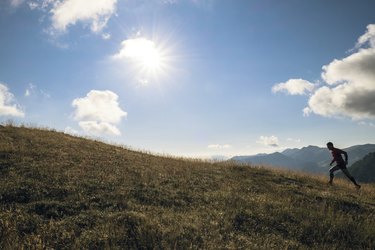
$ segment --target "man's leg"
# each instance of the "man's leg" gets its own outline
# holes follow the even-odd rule
[[[344,174],[359,188],[361,187],[356,181],[352,175],[351,177],[351,175],[347,169],[348,168],[344,168],[342,169],[341,169]]]
[[[338,166],[333,166],[335,167],[330,168],[329,173],[330,173],[330,177],[329,184],[333,184],[332,183],[334,176],[334,172],[340,169]]]

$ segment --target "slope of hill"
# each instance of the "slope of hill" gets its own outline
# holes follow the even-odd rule
[[[220,248],[267,249],[296,248],[335,249],[373,249],[375,245],[375,186],[365,184],[359,192],[351,184],[343,180],[338,180],[333,187],[326,186],[326,179],[277,170],[272,170],[229,163],[216,163],[161,157],[134,151],[60,133],[26,128],[0,127],[0,249],[188,249],[216,249]]]
[[[356,162],[350,167],[350,171],[354,177],[355,176],[360,182],[375,182],[375,152],[374,152],[365,156],[363,159]]]

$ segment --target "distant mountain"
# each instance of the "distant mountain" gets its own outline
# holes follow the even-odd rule
[[[301,149],[295,148],[291,148],[293,149],[287,149],[281,152],[283,154],[289,157],[291,156],[300,150]]]
[[[375,152],[368,154],[362,159],[356,162],[349,168],[352,175],[360,182],[375,182]]]
[[[289,157],[302,162],[310,162],[319,163],[326,160],[330,158],[330,153],[327,148],[322,148],[315,146],[310,146],[304,147],[298,150],[294,150],[294,152],[290,154],[289,153]]]
[[[257,165],[267,165],[275,167],[279,167],[313,173],[323,173],[328,172],[329,164],[332,159],[331,153],[328,149],[310,145],[311,146],[304,147],[300,149],[294,148],[285,150],[280,153],[264,154],[245,156],[235,156],[230,160]],[[343,150],[347,152],[349,156],[349,166],[355,162],[361,159],[368,154],[375,151],[375,144],[367,144],[363,145],[358,145],[343,149]]]
[[[280,167],[294,169],[299,169],[299,162],[281,153],[277,152],[276,153],[268,154],[260,154],[252,156],[236,156],[232,158],[231,159],[231,160],[245,163],[250,163],[254,165],[269,165],[275,167]]]
[[[375,152],[375,144],[366,144],[364,145],[359,145],[350,147],[346,149],[345,149],[349,155],[349,166],[358,161],[362,159],[367,155],[370,153]]]

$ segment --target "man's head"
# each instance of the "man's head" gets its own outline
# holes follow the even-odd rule
[[[331,142],[329,142],[326,144],[328,149],[331,150],[334,148],[333,143]]]

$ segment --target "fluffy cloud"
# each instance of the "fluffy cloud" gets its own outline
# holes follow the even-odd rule
[[[256,143],[266,145],[264,146],[278,147],[279,145],[279,141],[277,137],[272,135],[273,136],[260,136],[258,141],[256,141]]]
[[[53,27],[57,30],[61,31],[65,31],[69,25],[74,25],[78,21],[85,22],[89,23],[92,31],[97,32],[101,31],[106,25],[109,19],[115,11],[116,7],[117,0],[97,0],[93,1],[81,0],[65,0],[61,2],[57,2],[54,7],[51,11],[53,15],[52,17]]]
[[[211,144],[207,146],[209,147],[207,148],[212,149],[227,149],[232,148],[232,145],[228,144],[222,144],[224,145],[218,144]]]
[[[117,135],[121,135],[121,133],[117,127],[107,122],[87,121],[82,121],[78,123],[80,124],[79,125],[84,131],[89,132],[93,134],[100,134]]]
[[[38,10],[42,10],[44,12],[49,11],[49,10],[51,6],[55,6],[59,3],[61,3],[57,0],[32,0],[34,1],[29,0],[27,3],[30,9],[33,10],[37,9]]]
[[[138,60],[142,62],[146,60],[152,60],[152,57],[158,58],[158,52],[156,48],[156,46],[154,42],[145,38],[139,37],[140,38],[129,39],[122,41],[120,50],[117,54],[113,55],[113,59],[133,59]]]
[[[74,136],[79,134],[80,133],[76,130],[68,126],[68,127],[65,128],[64,133],[67,134],[74,135]]]
[[[367,32],[358,39],[357,46],[356,46],[357,48],[363,46],[361,45],[366,45],[364,44],[369,43],[370,46],[374,48],[375,46],[375,24],[371,24],[367,26]]]
[[[0,116],[7,116],[24,117],[24,113],[15,103],[14,105],[15,100],[14,95],[10,93],[6,85],[0,83]]]
[[[91,90],[86,96],[86,97],[74,99],[71,105],[75,108],[74,117],[75,120],[79,121],[79,126],[85,131],[89,133],[96,134],[119,135],[121,134],[119,130],[115,125],[121,121],[122,117],[126,117],[127,113],[120,108],[118,101],[118,96],[114,93],[108,90],[104,91],[95,90]]]
[[[329,64],[323,67],[322,77],[329,86],[324,86],[318,89],[310,98],[308,104],[308,108],[314,113],[324,116],[345,116],[354,119],[358,119],[375,118],[375,48],[371,47],[366,49],[361,49],[353,54],[341,60],[335,60]]]
[[[71,26],[79,22],[90,25],[91,32],[100,33],[106,26],[108,21],[115,12],[116,8],[117,0],[97,0],[93,1],[83,0],[35,0],[29,0],[27,3],[31,10],[40,10],[46,13],[51,13],[52,28],[49,30],[50,34],[55,34],[56,32],[64,32]],[[111,35],[107,34],[103,34],[103,39],[109,39]],[[23,2],[23,0],[10,0],[13,3]]]
[[[303,111],[304,115],[306,116],[312,113],[327,117],[348,117],[355,120],[368,119],[375,119],[375,24],[371,24],[367,26],[367,32],[358,39],[355,50],[348,56],[342,59],[336,59],[327,65],[322,67],[322,78],[325,83],[324,85],[314,90],[308,101],[308,105]]]
[[[118,96],[113,92],[108,90],[104,91],[95,90],[91,90],[86,97],[74,99],[72,105],[76,108],[74,116],[75,120],[92,120],[104,122],[115,123],[119,123],[123,116],[127,116],[127,113],[122,110],[119,106],[118,101]]]
[[[302,79],[291,79],[286,82],[277,84],[272,87],[272,92],[276,93],[277,92],[284,92],[291,95],[304,95],[309,93],[313,91],[315,87],[315,85],[314,84]]]

